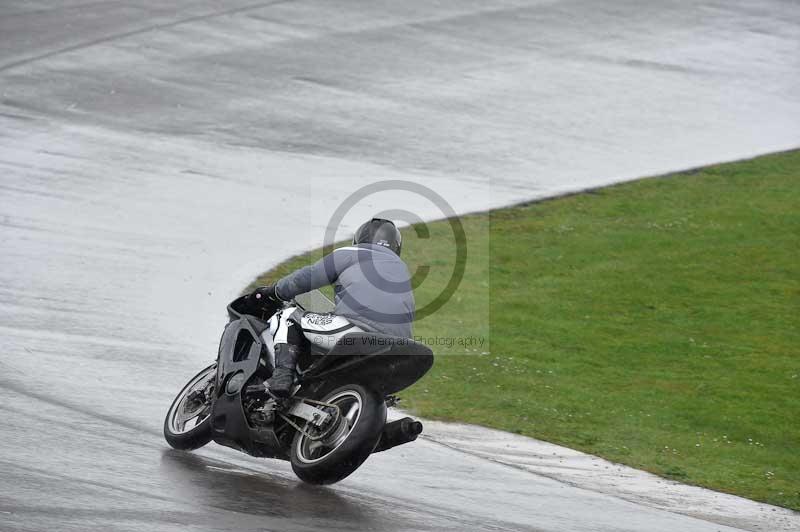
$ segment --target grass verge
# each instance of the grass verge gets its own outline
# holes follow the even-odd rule
[[[469,422],[523,434],[588,452],[669,478],[800,510],[800,152],[793,151],[610,187],[591,192],[463,217],[472,252],[464,279],[456,295],[439,312],[415,324],[415,334],[460,337],[468,333],[488,338],[491,343],[462,356],[438,356],[433,370],[420,382],[402,393],[405,407],[428,418]],[[428,281],[415,291],[419,302],[436,296],[436,265],[448,264],[451,249],[415,240],[410,229],[404,256],[412,270],[419,264],[433,265]],[[262,284],[320,257],[320,250],[289,260],[257,280]],[[433,242],[453,240],[447,222],[429,224]]]

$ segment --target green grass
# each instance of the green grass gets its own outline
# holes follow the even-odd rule
[[[457,337],[475,334],[491,341],[467,356],[462,346],[439,350],[434,369],[421,381],[403,393],[404,407],[428,418],[463,421],[511,431],[571,447],[670,478],[800,510],[800,152],[795,151],[615,186],[577,195],[463,217],[471,252],[464,281],[451,301],[437,313],[415,324],[415,334]],[[434,297],[448,277],[452,250],[449,224],[430,223],[432,241],[415,240],[410,229],[404,255],[413,271],[418,264],[432,265],[431,277],[415,291],[420,305]],[[257,281],[273,279],[321,255],[318,250],[280,266]]]

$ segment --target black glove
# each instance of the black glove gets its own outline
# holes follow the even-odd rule
[[[277,290],[276,285],[266,285],[268,286],[259,287],[250,294],[249,298],[252,302],[267,305],[279,305],[283,303],[283,301],[277,294]]]

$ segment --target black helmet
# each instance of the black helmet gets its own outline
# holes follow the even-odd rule
[[[366,243],[380,245],[389,248],[400,256],[402,245],[402,237],[400,232],[392,221],[384,219],[374,218],[361,226],[356,232],[353,239],[353,245]]]

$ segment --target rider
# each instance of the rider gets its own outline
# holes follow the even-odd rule
[[[403,338],[411,338],[415,307],[408,268],[400,258],[402,243],[401,234],[393,222],[379,218],[373,218],[361,226],[355,233],[352,246],[337,249],[314,264],[297,270],[273,284],[256,289],[250,297],[278,304],[292,300],[295,296],[333,283],[335,294],[335,309],[333,314],[315,314],[292,307],[281,310],[269,322],[274,341],[276,369],[268,381],[269,390],[276,396],[285,397],[289,395],[295,381],[298,355],[304,338],[331,347],[345,334],[358,331],[376,332]]]

